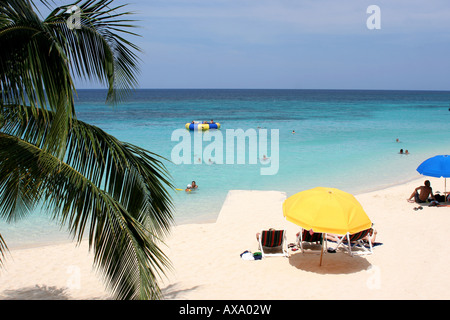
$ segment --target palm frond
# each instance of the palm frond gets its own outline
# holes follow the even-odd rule
[[[67,6],[58,7],[46,18],[45,22],[62,45],[66,47],[65,51],[71,62],[71,67],[74,74],[83,79],[90,80],[97,80],[109,87],[107,101],[114,104],[121,101],[130,93],[130,89],[137,87],[136,77],[138,69],[138,59],[136,53],[140,51],[138,47],[121,35],[139,36],[128,30],[135,27],[132,23],[136,21],[123,18],[131,13],[120,11],[124,6],[111,7],[112,0],[79,0],[72,4],[80,9],[79,14],[80,27],[70,30],[66,22],[73,13],[67,12]]]
[[[70,73],[67,56],[58,43],[54,41],[48,28],[38,17],[29,1],[2,1],[0,8],[0,42],[1,46],[0,55],[0,107],[5,104],[28,104],[32,106],[34,113],[41,112],[46,113],[47,109],[54,111],[57,116],[57,120],[50,129],[51,133],[47,142],[45,149],[55,152],[61,157],[64,153],[66,134],[71,123],[71,118],[75,115],[73,104],[73,91],[75,90]]]
[[[157,245],[168,232],[173,221],[171,200],[166,188],[173,188],[161,157],[139,147],[120,141],[98,128],[77,120],[75,115],[73,75],[89,80],[96,80],[105,84],[108,89],[107,102],[118,103],[137,85],[136,76],[138,68],[137,47],[125,38],[136,35],[129,31],[133,21],[126,18],[130,13],[121,11],[123,6],[111,6],[113,0],[80,0],[73,3],[80,8],[81,27],[72,31],[66,23],[69,16],[66,6],[57,7],[44,21],[35,13],[33,3],[28,0],[3,0],[0,7],[0,140],[0,217],[10,221],[24,217],[36,206],[44,202],[54,218],[67,227],[75,239],[81,241],[87,234],[90,246],[94,253],[96,266],[101,270],[110,288],[119,299],[152,299],[161,297],[157,279],[171,263]],[[7,247],[0,235],[0,253],[2,258]],[[51,1],[40,0],[49,6]]]
[[[173,189],[169,174],[162,162],[164,159],[153,153],[131,144],[122,142],[97,127],[90,125],[79,120],[74,120],[72,127],[68,133],[67,146],[67,152],[64,161],[96,185],[106,191],[123,204],[129,212],[135,216],[143,213],[150,218],[148,227],[154,232],[160,234],[166,234],[173,223],[172,206],[170,195],[167,189]],[[49,111],[45,119],[41,114],[33,115],[31,107],[15,106],[4,107],[5,124],[3,128],[3,132],[16,136],[40,148],[45,144],[45,140],[49,134],[53,114]]]
[[[52,211],[54,216],[66,225],[73,236],[81,241],[85,232],[88,233],[90,246],[93,250],[96,266],[100,268],[105,278],[109,287],[118,299],[161,298],[157,280],[171,264],[156,243],[162,239],[145,226],[149,225],[147,215],[142,211],[138,214],[130,214],[123,205],[107,192],[98,187],[76,170],[52,155],[25,141],[13,136],[0,132],[0,173],[2,177],[12,175],[18,166],[30,174],[27,182],[34,180],[38,185],[37,189],[42,196],[48,209]],[[8,206],[0,202],[0,210],[7,210]],[[0,188],[5,183],[6,179],[1,179]]]
[[[7,247],[6,243],[1,234],[0,235],[0,266],[2,266],[3,265],[5,256],[7,251],[8,251],[8,247]]]

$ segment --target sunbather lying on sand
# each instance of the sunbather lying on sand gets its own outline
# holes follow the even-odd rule
[[[365,236],[362,240],[369,242],[370,239],[373,245],[374,244],[376,239],[377,231],[376,229],[371,228],[369,235]],[[331,234],[326,234],[326,239],[331,241],[338,242],[340,241],[341,235]]]

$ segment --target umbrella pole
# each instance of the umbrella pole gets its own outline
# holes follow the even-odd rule
[[[324,248],[323,240],[322,242],[322,248],[320,258],[320,266],[322,266],[322,260]]]

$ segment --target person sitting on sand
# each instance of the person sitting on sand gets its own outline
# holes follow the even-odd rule
[[[435,199],[432,189],[430,185],[430,181],[428,180],[427,180],[424,182],[424,186],[417,187],[411,195],[409,199],[407,199],[408,202],[425,203],[430,196],[434,201]],[[416,199],[413,202],[412,198]]]

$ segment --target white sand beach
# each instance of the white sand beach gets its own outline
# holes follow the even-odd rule
[[[167,272],[167,278],[161,279],[161,287],[166,299],[200,300],[272,299],[276,300],[305,299],[449,299],[450,276],[446,270],[450,260],[447,250],[446,238],[449,234],[450,216],[450,207],[428,207],[426,203],[421,210],[412,210],[419,205],[405,201],[416,187],[422,185],[424,180],[429,179],[434,191],[444,191],[444,179],[421,177],[413,181],[356,196],[373,222],[378,233],[376,241],[382,244],[373,248],[373,254],[353,257],[343,251],[324,254],[323,265],[319,267],[319,255],[299,251],[291,252],[290,257],[268,257],[262,260],[247,261],[240,258],[240,254],[246,250],[258,251],[258,244],[254,235],[262,229],[275,228],[286,229],[289,243],[294,241],[299,227],[285,220],[282,214],[282,204],[287,196],[281,191],[248,191],[234,190],[229,192],[218,218],[215,223],[182,225],[174,227],[165,249],[173,265],[173,270]],[[92,255],[88,253],[87,243],[82,243],[79,247],[71,243],[32,248],[11,250],[0,273],[0,299],[110,299],[101,280],[92,268]]]

